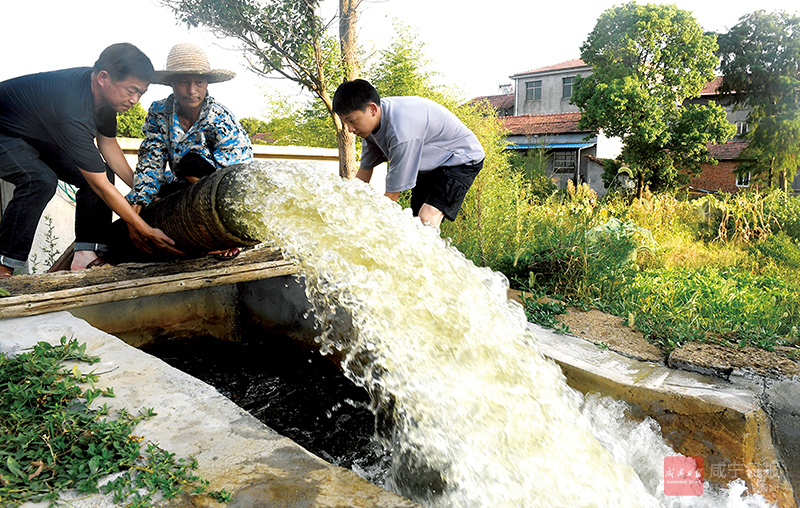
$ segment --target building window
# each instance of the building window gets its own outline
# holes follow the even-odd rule
[[[572,93],[573,85],[574,81],[574,77],[566,77],[562,79],[563,83],[563,98],[567,98],[571,97]]]
[[[749,187],[751,176],[751,172],[746,172],[748,173],[744,173],[737,175],[736,182],[736,186],[739,187]]]
[[[542,81],[538,79],[538,81],[525,82],[526,90],[526,101],[532,101],[541,100],[542,88]]]
[[[553,155],[553,173],[574,173],[576,168],[577,154],[575,151],[556,151]]]
[[[743,121],[737,121],[735,125],[736,125],[736,134],[738,135],[742,135],[748,132],[748,126],[747,122]]]

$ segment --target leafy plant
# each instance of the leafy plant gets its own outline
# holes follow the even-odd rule
[[[62,362],[70,360],[92,364],[100,359],[86,354],[86,344],[63,337],[57,346],[41,341],[28,352],[12,357],[0,354],[0,442],[0,505],[12,508],[28,501],[50,501],[55,505],[59,505],[59,492],[75,488],[79,493],[114,492],[114,502],[140,508],[151,506],[157,493],[168,499],[189,488],[193,494],[204,493],[209,483],[190,472],[198,465],[194,460],[177,459],[171,454],[150,443],[142,455],[142,437],[133,433],[138,422],[156,415],[150,408],[134,416],[124,409],[111,420],[106,404],[96,411],[89,406],[99,396],[114,397],[113,389],[94,389],[97,375],[82,373],[77,365],[70,369],[65,368]],[[97,483],[102,478],[113,473],[122,473],[117,479],[101,487]],[[224,500],[230,497],[225,491],[208,493],[216,499]],[[78,384],[89,384],[85,391]]]
[[[117,115],[117,135],[121,137],[136,138],[143,138],[143,131],[142,129],[147,113],[140,103],[136,103],[126,111]]]
[[[563,303],[558,301],[547,299],[543,293],[534,293],[523,291],[520,295],[528,321],[538,324],[546,328],[552,329],[559,333],[569,333],[569,327],[557,320],[556,316],[567,313],[566,307]]]
[[[800,309],[800,213],[800,199],[775,191],[767,194],[747,193],[735,196],[710,196],[693,202],[668,194],[646,194],[643,199],[631,201],[616,194],[597,202],[577,190],[556,193],[543,202],[527,193],[524,182],[494,166],[486,181],[493,183],[470,198],[469,213],[443,230],[455,246],[476,263],[503,272],[516,288],[524,288],[538,296],[549,295],[624,317],[654,343],[667,352],[690,341],[713,341],[735,347],[750,345],[767,349],[786,344],[798,344]],[[540,307],[528,308],[529,319],[546,325],[548,318],[539,317]],[[497,154],[493,164],[502,160],[502,154]]]

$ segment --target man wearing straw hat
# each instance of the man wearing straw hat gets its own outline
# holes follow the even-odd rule
[[[144,139],[140,147],[133,187],[127,198],[137,211],[157,198],[184,188],[202,177],[233,164],[253,161],[253,153],[250,141],[245,131],[230,111],[207,93],[208,84],[228,81],[236,75],[231,71],[219,69],[212,70],[202,49],[190,42],[174,45],[168,56],[165,70],[156,72],[154,83],[172,86],[173,93],[165,99],[152,103],[143,127]],[[239,253],[239,249],[232,249],[221,256],[232,257]]]
[[[105,264],[101,255],[108,245],[112,209],[127,223],[134,243],[144,250],[161,249],[175,253],[174,242],[161,231],[151,227],[140,218],[112,183],[114,173],[130,185],[134,176],[116,140],[116,113],[125,111],[137,103],[149,86],[154,70],[148,57],[132,44],[120,43],[107,47],[92,68],[75,68],[23,76],[0,83],[0,178],[15,185],[14,193],[0,220],[0,277],[10,277],[15,269],[23,268],[30,252],[39,220],[46,206],[55,193],[59,179],[77,187],[74,256],[71,263],[72,270]]]

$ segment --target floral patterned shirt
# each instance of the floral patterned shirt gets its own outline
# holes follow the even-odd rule
[[[180,124],[178,116],[178,107],[174,100],[174,96],[170,95],[167,99],[153,102],[149,109],[143,128],[144,138],[139,149],[133,188],[126,198],[132,204],[147,205],[155,198],[162,185],[178,180],[171,170],[187,153],[193,152],[198,153],[218,170],[237,163],[250,162],[253,158],[252,144],[244,130],[229,110],[207,95],[204,101],[199,119],[188,131],[184,131]]]

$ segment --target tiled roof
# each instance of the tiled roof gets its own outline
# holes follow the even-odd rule
[[[581,67],[587,66],[587,64],[580,59],[575,59],[553,65],[536,69],[518,73],[511,77],[522,75],[534,73],[545,72],[566,69]]]
[[[741,152],[749,143],[743,142],[729,142],[724,144],[711,144],[707,145],[710,156],[718,160],[737,160]]]
[[[578,129],[577,125],[580,118],[580,113],[557,113],[559,114],[539,115],[526,115],[503,117],[500,119],[508,130],[510,135],[525,135],[591,132],[591,131]]]
[[[718,89],[722,86],[723,76],[718,76],[713,80],[706,83],[703,89],[700,93],[701,96],[708,95],[718,95]]]
[[[475,103],[485,101],[494,108],[500,110],[514,107],[514,92],[507,94],[486,96],[476,97],[469,102]]]

